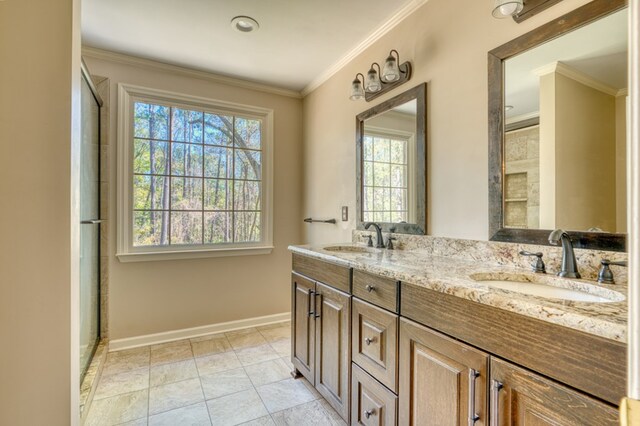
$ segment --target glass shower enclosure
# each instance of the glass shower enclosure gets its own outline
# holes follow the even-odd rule
[[[83,66],[81,89],[82,117],[82,130],[80,176],[80,307],[80,376],[82,381],[91,361],[100,339],[100,234],[101,230],[100,207],[100,109],[102,102],[85,67]]]

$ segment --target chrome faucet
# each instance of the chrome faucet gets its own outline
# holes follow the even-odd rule
[[[550,233],[548,240],[550,244],[557,245],[561,242],[563,251],[562,252],[562,260],[561,271],[557,273],[558,276],[570,278],[582,278],[578,271],[577,264],[571,240],[567,232],[561,229],[556,229]]]
[[[384,242],[381,229],[379,225],[373,222],[368,222],[364,223],[364,229],[369,229],[373,225],[376,231],[376,248],[384,248]]]

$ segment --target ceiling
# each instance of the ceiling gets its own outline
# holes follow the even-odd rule
[[[382,1],[360,0],[149,0],[82,0],[82,29],[83,45],[252,81],[290,90],[301,91],[336,67],[359,47],[375,38],[390,23],[396,22],[427,0],[388,0]],[[231,27],[230,20],[239,15],[250,16],[260,23],[259,31],[242,34]],[[385,58],[371,58],[380,61]]]
[[[539,111],[539,76],[535,71],[555,62],[559,62],[599,82],[618,90],[627,88],[627,53],[628,49],[627,28],[627,10],[625,9],[528,51],[506,61],[505,66],[505,105],[510,105],[514,108],[506,113],[507,119],[534,113]]]

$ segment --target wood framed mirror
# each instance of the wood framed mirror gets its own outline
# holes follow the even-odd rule
[[[426,184],[426,82],[415,87],[359,114],[356,118],[356,183],[357,229],[364,229],[363,224],[367,222],[376,222],[384,232],[415,234],[426,234],[427,227]]]
[[[489,122],[489,240],[548,245],[548,236],[552,229],[562,228],[571,235],[574,247],[615,251],[626,251],[626,105],[624,97],[628,79],[626,75],[626,51],[620,51],[627,41],[626,0],[595,0],[489,52],[488,56]],[[524,80],[532,82],[529,88]]]

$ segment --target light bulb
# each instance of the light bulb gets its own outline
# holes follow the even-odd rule
[[[350,96],[350,100],[355,101],[364,98],[365,94],[360,81],[357,77],[352,83],[351,85]]]
[[[376,71],[372,67],[367,74],[367,77],[365,83],[365,90],[371,93],[378,92],[382,87]]]
[[[385,62],[382,72],[382,80],[386,82],[390,82],[397,81],[400,77],[400,72],[396,60],[393,56],[389,56]]]

